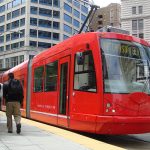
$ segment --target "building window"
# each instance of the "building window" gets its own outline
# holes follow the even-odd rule
[[[39,19],[39,27],[42,27],[51,28],[51,21],[47,20]]]
[[[18,65],[18,56],[14,57],[11,57],[11,67],[16,67],[14,66]]]
[[[3,43],[4,41],[4,36],[0,36],[0,43]]]
[[[52,0],[39,0],[39,4],[47,5],[52,6]]]
[[[35,47],[37,47],[37,42],[35,41],[30,41],[30,46]]]
[[[4,25],[2,26],[0,26],[0,33],[3,33],[4,31]]]
[[[139,30],[143,30],[143,19],[139,19],[138,22],[138,28]]]
[[[86,20],[86,16],[82,14],[81,15],[81,20],[84,22]]]
[[[10,34],[7,34],[6,37],[6,41],[10,41]]]
[[[140,33],[139,36],[139,38],[144,39],[144,33]]]
[[[25,43],[23,42],[25,41],[21,41],[20,43],[20,47],[23,47]]]
[[[92,51],[86,51],[80,54],[76,53],[75,58],[75,66],[74,83],[74,89],[76,90],[90,92],[95,92],[97,91],[96,86],[96,75],[95,71],[94,62],[93,58]]]
[[[132,20],[132,30],[137,30],[137,20]]]
[[[51,43],[39,42],[38,43],[38,47],[45,48],[50,48],[51,47]]]
[[[5,61],[5,66],[6,68],[10,68],[9,62],[9,58],[6,58]]]
[[[53,6],[56,7],[60,7],[60,0],[53,0]]]
[[[70,3],[72,3],[72,0],[66,0]]]
[[[39,8],[39,15],[51,17],[52,15],[52,10],[45,9],[43,8]]]
[[[82,12],[84,12],[84,13],[88,14],[88,8],[83,5],[81,7]]]
[[[32,7],[30,8],[31,14],[37,14],[38,12],[38,11],[37,7],[30,6]]]
[[[12,22],[12,29],[20,27],[19,26],[19,20],[18,20],[14,22]]]
[[[45,91],[56,91],[57,90],[57,86],[58,72],[58,61],[53,62],[48,64],[47,63],[45,67],[46,71],[45,69],[46,74],[45,79]]]
[[[80,27],[80,22],[75,19],[73,21],[73,25],[78,28]]]
[[[10,45],[6,45],[6,51],[10,50]]]
[[[31,0],[31,2],[36,3],[38,3],[38,0]]]
[[[0,23],[1,23],[5,21],[5,16],[3,15],[4,16],[0,16]]]
[[[133,34],[131,35],[137,37],[137,34]]]
[[[11,18],[11,13],[8,13],[7,16],[7,20],[10,20]]]
[[[132,7],[132,14],[136,14],[136,7]]]
[[[26,2],[26,0],[22,0],[22,4]]]
[[[60,27],[60,23],[58,22],[53,21],[53,29],[59,29]]]
[[[63,35],[63,39],[65,40],[69,38],[69,36],[65,35]]]
[[[80,3],[79,2],[74,0],[73,3],[75,7],[80,8]]]
[[[53,17],[56,18],[60,18],[60,12],[58,11],[53,10]]]
[[[38,33],[38,38],[51,39],[51,32],[43,31],[39,30]]]
[[[30,18],[30,25],[37,26],[37,18]]]
[[[80,18],[80,12],[74,9],[74,11],[73,12],[75,17]]]
[[[14,49],[19,47],[19,43],[15,43],[11,44],[11,49]]]
[[[4,5],[0,7],[0,13],[1,13],[5,11],[5,5]]]
[[[37,37],[37,30],[31,29],[30,30],[30,37]]]
[[[20,26],[24,26],[25,24],[25,18],[24,18],[20,20]]]
[[[72,7],[65,3],[64,6],[64,8],[67,12],[72,13]]]
[[[7,4],[7,8],[8,10],[12,8],[12,2],[11,2]]]
[[[21,0],[13,0],[12,3],[13,3],[13,7],[14,7],[21,4]]]
[[[25,7],[21,8],[21,15],[24,15],[25,13]]]
[[[59,33],[53,33],[53,39],[55,40],[59,40]]]
[[[20,34],[20,38],[24,37],[25,35],[25,29],[19,31],[21,32],[18,34]]]
[[[17,32],[13,32],[15,33],[11,33],[11,40],[14,40],[19,38],[19,33]]]
[[[142,14],[143,12],[143,6],[139,6],[138,8],[139,10],[139,14]]]
[[[69,26],[65,24],[64,25],[64,31],[70,34],[72,34],[72,28]]]
[[[64,20],[69,23],[72,24],[72,17],[66,14],[64,14]]]
[[[98,24],[101,25],[103,24],[103,21],[98,21]],[[111,24],[113,24],[112,22]]]
[[[0,52],[3,51],[4,51],[4,46],[1,46],[0,48]]]
[[[7,31],[11,29],[11,23],[10,23],[6,25],[6,29]]]
[[[103,18],[103,15],[98,15],[98,18],[101,19]]]
[[[34,92],[42,92],[43,91],[43,87],[44,75],[44,66],[40,66],[42,67],[35,68],[34,71]]]
[[[20,55],[20,57],[19,55],[20,63],[24,62],[24,55]]]
[[[0,69],[4,68],[3,67],[3,59],[0,59]]]
[[[14,18],[20,16],[20,9],[13,11],[12,14],[12,18]]]

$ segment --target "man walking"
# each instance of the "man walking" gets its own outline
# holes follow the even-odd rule
[[[8,82],[3,85],[3,95],[5,99],[6,103],[6,109],[7,123],[8,133],[12,133],[13,131],[12,115],[13,115],[15,120],[16,126],[16,131],[18,135],[21,131],[21,115],[20,106],[23,100],[23,89],[21,84],[19,80],[14,79],[14,75],[13,73],[9,73],[8,76]]]
[[[2,104],[3,92],[3,85],[4,84],[0,83],[0,112],[2,109]]]

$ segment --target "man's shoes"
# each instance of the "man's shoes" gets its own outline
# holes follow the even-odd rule
[[[14,133],[12,131],[8,131],[8,133]]]
[[[16,133],[17,131],[17,134],[20,134],[21,130],[21,124],[19,124],[21,123],[17,124],[16,128],[17,127]]]

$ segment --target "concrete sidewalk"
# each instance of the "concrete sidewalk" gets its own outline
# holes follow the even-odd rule
[[[39,123],[25,119],[22,119],[22,130],[21,134],[17,134],[15,124],[14,125],[14,129],[13,133],[7,133],[6,121],[6,117],[4,112],[0,112],[0,150],[93,150],[101,150],[105,149],[110,150],[118,150],[123,148],[116,147],[99,141],[95,141],[96,143],[92,143],[94,142],[94,140],[90,139],[87,137],[82,136],[75,133],[58,128],[51,126]]]

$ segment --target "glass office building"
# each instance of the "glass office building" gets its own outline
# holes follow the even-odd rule
[[[49,47],[53,46],[69,37],[78,32],[87,15],[89,10],[88,7],[88,0],[41,0],[0,0],[0,69],[5,68],[11,68],[29,58],[29,56],[32,56]]]

